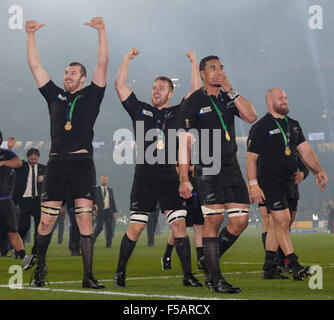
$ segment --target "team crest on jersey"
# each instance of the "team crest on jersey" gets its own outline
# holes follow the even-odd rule
[[[189,119],[185,119],[185,125],[186,129],[190,129],[190,122],[189,124],[190,120]]]
[[[63,95],[59,94],[58,93],[57,98],[63,101],[67,101],[67,97],[65,96],[61,96]]]
[[[280,133],[280,129],[276,129],[269,131],[269,134],[272,135]]]
[[[200,115],[205,113],[212,112],[212,110],[211,106],[204,106],[206,107],[202,107],[199,112]]]
[[[142,112],[142,114],[153,118],[153,113],[150,111],[143,109]]]

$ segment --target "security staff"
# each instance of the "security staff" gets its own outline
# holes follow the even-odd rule
[[[174,233],[176,249],[181,262],[184,276],[183,281],[183,286],[199,286],[203,285],[192,275],[191,266],[190,244],[187,236],[185,222],[186,211],[182,200],[178,194],[178,179],[174,163],[168,164],[169,129],[178,129],[178,123],[177,114],[180,106],[169,107],[169,103],[173,95],[174,89],[172,81],[166,77],[159,77],[155,79],[152,89],[152,105],[138,100],[133,91],[127,87],[128,72],[130,61],[140,53],[137,49],[131,49],[125,56],[119,70],[116,81],[116,90],[123,106],[130,116],[133,122],[134,130],[137,134],[137,128],[142,127],[144,131],[139,133],[145,137],[149,131],[157,136],[153,141],[145,141],[142,149],[138,148],[138,154],[131,194],[130,204],[131,216],[129,227],[122,240],[120,250],[118,265],[115,276],[115,286],[125,287],[126,265],[135,247],[137,241],[148,220],[149,213],[156,209],[157,201],[159,201],[161,210],[165,215],[170,226]],[[192,80],[198,73],[198,64],[194,53],[190,52],[188,56],[192,64]],[[148,158],[147,154],[153,146],[152,156],[162,159],[164,164],[157,163]],[[139,158],[143,158],[143,164],[138,163]],[[136,133],[136,139],[140,138]]]
[[[41,287],[45,285],[45,275],[47,270],[46,261],[46,254],[51,238],[52,230],[59,213],[62,202],[69,198],[75,200],[75,211],[80,233],[80,241],[82,253],[84,271],[82,287],[96,289],[105,288],[93,276],[92,266],[94,242],[92,223],[92,209],[94,189],[96,184],[96,176],[93,158],[93,149],[92,142],[94,134],[93,128],[104,96],[108,61],[108,45],[105,25],[103,19],[98,17],[85,24],[97,30],[98,34],[98,46],[97,61],[91,84],[83,87],[86,77],[86,70],[84,66],[77,62],[72,63],[66,68],[64,76],[64,90],[54,84],[41,64],[34,33],[45,25],[38,25],[36,21],[30,21],[26,22],[27,42],[27,54],[29,66],[39,89],[47,103],[50,116],[51,149],[41,196],[41,222],[39,226],[37,239],[38,247],[38,262],[34,277],[33,286]]]
[[[98,210],[96,218],[96,225],[94,231],[94,237],[96,241],[100,233],[103,229],[104,223],[106,228],[105,232],[106,236],[106,247],[111,249],[112,243],[112,239],[114,234],[114,230],[117,216],[117,210],[113,192],[112,188],[108,187],[108,176],[104,175],[100,178],[101,185],[96,188],[95,195],[95,199]]]
[[[180,195],[185,198],[191,197],[191,189],[188,172],[193,137],[196,138],[193,133],[196,128],[199,159],[199,163],[195,165],[195,176],[201,201],[204,218],[203,239],[203,246],[205,258],[210,272],[206,277],[207,286],[218,293],[239,293],[241,289],[233,286],[226,281],[222,275],[220,268],[219,259],[233,244],[248,225],[249,205],[249,199],[246,184],[242,176],[236,155],[237,149],[234,121],[235,116],[239,117],[246,122],[254,122],[257,116],[253,105],[236,91],[232,87],[221,62],[217,56],[209,56],[202,59],[200,63],[200,72],[204,85],[192,94],[184,104],[182,115],[182,127],[190,133],[180,134],[180,147],[179,151],[180,167]],[[218,234],[219,228],[224,218],[223,214],[226,208],[229,218],[229,224]],[[214,159],[209,163],[206,158]]]
[[[289,231],[291,217],[289,209],[290,202],[295,192],[295,173],[297,169],[295,157],[297,151],[300,155],[302,160],[315,175],[317,186],[320,182],[321,192],[329,180],[317,158],[305,140],[301,127],[297,121],[287,116],[289,109],[286,92],[280,88],[273,88],[268,90],[265,96],[268,109],[268,113],[253,126],[250,131],[247,144],[248,148],[246,166],[250,189],[250,195],[253,201],[265,204],[273,219],[274,229],[269,228],[267,236],[265,262],[263,268],[263,277],[270,277],[274,273],[273,266],[276,255],[277,246],[272,241],[272,246],[268,246],[270,237],[276,236],[278,244],[281,248],[292,271],[294,280],[302,280],[310,275],[310,270],[300,265],[294,251]]]

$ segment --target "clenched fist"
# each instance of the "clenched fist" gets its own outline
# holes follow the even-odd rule
[[[134,48],[130,49],[130,50],[127,55],[128,55],[128,56],[131,60],[135,58],[139,53],[139,50],[138,50]]]

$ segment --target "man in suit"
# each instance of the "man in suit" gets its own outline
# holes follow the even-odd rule
[[[95,202],[98,207],[98,210],[96,220],[96,224],[94,234],[95,239],[97,239],[99,235],[103,228],[104,222],[106,226],[105,236],[106,234],[106,247],[111,249],[113,234],[114,236],[114,230],[116,221],[117,213],[114,197],[112,189],[108,185],[108,176],[104,175],[100,178],[101,185],[96,188],[95,197]]]
[[[18,232],[23,240],[31,226],[31,215],[34,219],[34,244],[32,250],[32,255],[37,255],[37,247],[36,242],[37,230],[40,220],[41,211],[40,200],[42,186],[46,168],[45,165],[38,163],[40,155],[39,150],[34,148],[32,148],[27,151],[27,161],[22,160],[23,164],[21,168],[16,169],[16,180],[13,195],[14,204],[20,208],[20,214],[18,228]]]

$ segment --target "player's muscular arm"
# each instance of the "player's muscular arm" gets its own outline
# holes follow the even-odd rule
[[[131,59],[132,61],[139,53],[138,49],[132,48],[124,57],[117,75],[115,85],[116,90],[118,95],[121,102],[125,101],[130,95],[133,91],[127,87],[128,73],[130,63]]]
[[[35,36],[35,32],[44,27],[44,24],[38,24],[37,21],[31,20],[33,21],[27,21],[25,25],[25,29],[27,33],[27,58],[29,66],[34,78],[36,83],[39,88],[43,87],[50,79],[47,73],[41,64],[39,54],[37,47]]]

